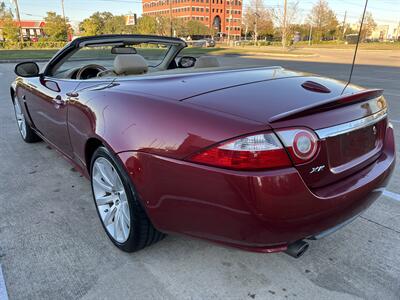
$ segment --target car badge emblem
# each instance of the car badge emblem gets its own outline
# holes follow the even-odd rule
[[[377,130],[376,126],[373,126],[372,131],[373,129],[373,134],[376,135],[377,134]]]
[[[322,166],[313,167],[311,171],[310,170],[310,174],[318,173],[322,171],[323,169],[324,171],[325,165],[320,165]]]

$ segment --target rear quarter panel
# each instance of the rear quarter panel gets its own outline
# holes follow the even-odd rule
[[[70,103],[68,120],[69,124],[69,130],[75,154],[81,163],[85,164],[85,152],[86,142],[91,138],[98,138],[115,153],[130,151],[139,151],[178,159],[182,159],[194,152],[218,142],[251,132],[269,129],[267,125],[254,121],[210,110],[206,108],[201,108],[191,104],[145,94],[122,91],[117,84],[111,84],[106,87],[81,91],[78,99],[71,99]]]

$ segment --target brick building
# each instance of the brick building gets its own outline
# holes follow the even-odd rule
[[[241,29],[242,7],[242,0],[142,0],[143,10],[143,15],[152,16],[159,16],[170,17],[170,10],[173,18],[181,18],[186,21],[193,20],[199,21],[211,29],[216,33],[220,33],[225,35],[229,35],[233,37],[240,37]]]

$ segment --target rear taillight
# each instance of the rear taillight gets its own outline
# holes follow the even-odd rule
[[[285,147],[288,151],[294,163],[297,164],[305,163],[313,158],[317,152],[319,145],[318,138],[314,132],[308,129],[304,128],[293,128],[289,129],[285,129],[277,130],[276,132],[280,139],[283,143]]]
[[[204,150],[190,157],[189,160],[197,163],[230,169],[243,170],[253,170],[268,169],[291,166],[292,164],[286,152],[281,143],[275,134],[270,132],[243,137],[225,142]]]

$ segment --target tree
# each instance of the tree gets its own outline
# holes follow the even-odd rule
[[[47,12],[47,15],[44,20],[45,22],[44,31],[46,35],[48,40],[53,41],[64,41],[68,40],[68,29],[67,31],[68,25],[68,20],[63,18],[61,15],[58,15],[54,12]]]
[[[129,33],[129,29],[127,25],[126,24],[126,20],[125,16],[121,15],[117,16],[112,16],[106,19],[104,23],[104,34],[120,34]]]
[[[251,32],[256,41],[259,36],[264,36],[272,35],[274,31],[274,27],[272,17],[272,12],[265,7],[262,0],[251,0],[244,13],[243,22],[247,31],[247,32]]]
[[[172,21],[174,32],[177,35],[175,36],[186,37],[189,35],[189,31],[187,27],[187,21],[181,18],[173,18]]]
[[[19,36],[20,32],[19,28],[17,24],[13,19],[11,15],[4,17],[1,21],[3,25],[2,33],[4,41],[18,42],[19,40]]]
[[[156,18],[148,16],[143,16],[138,19],[136,29],[137,33],[142,34],[156,34],[157,32],[157,22]]]
[[[198,35],[205,35],[209,34],[209,28],[199,21],[195,20],[191,20],[187,22],[186,26],[188,30],[188,34],[189,36]]]
[[[362,29],[361,30],[360,40],[363,41],[364,41],[369,37],[370,37],[372,33],[375,29],[377,26],[377,24],[374,19],[372,13],[368,12],[366,12],[364,20]],[[362,20],[361,21],[362,16],[360,19],[360,25]]]
[[[79,25],[80,30],[83,36],[89,36],[105,34],[115,34],[134,33],[134,26],[127,26],[125,16],[119,15],[114,16],[111,12],[96,12],[89,17],[83,20]]]
[[[19,40],[19,29],[18,25],[13,19],[13,15],[11,11],[7,9],[5,4],[4,2],[0,2],[0,22],[2,25],[2,38],[7,41],[18,42]]]
[[[10,15],[12,13],[8,10],[7,9],[5,4],[2,0],[2,2],[0,2],[0,20],[2,20],[6,17]]]
[[[309,25],[313,27],[313,40],[321,41],[321,40],[330,38],[331,39],[336,35],[336,31],[339,24],[336,16],[332,9],[331,10],[326,0],[319,0],[313,7],[308,17],[308,21]]]
[[[85,19],[81,22],[79,26],[81,31],[83,35],[87,36],[104,34],[105,32],[106,23],[110,23],[109,24],[110,27],[107,29],[110,29],[111,21],[109,21],[113,18],[113,14],[109,12],[97,12],[93,14],[89,17],[90,18]]]
[[[285,7],[279,6],[273,10],[273,17],[275,22],[278,26],[278,32],[281,36],[282,45],[284,48],[286,47],[291,35],[293,35],[293,26],[292,24],[297,22],[298,16],[297,16],[299,11],[298,6],[299,2],[297,1],[288,3],[285,14]]]

